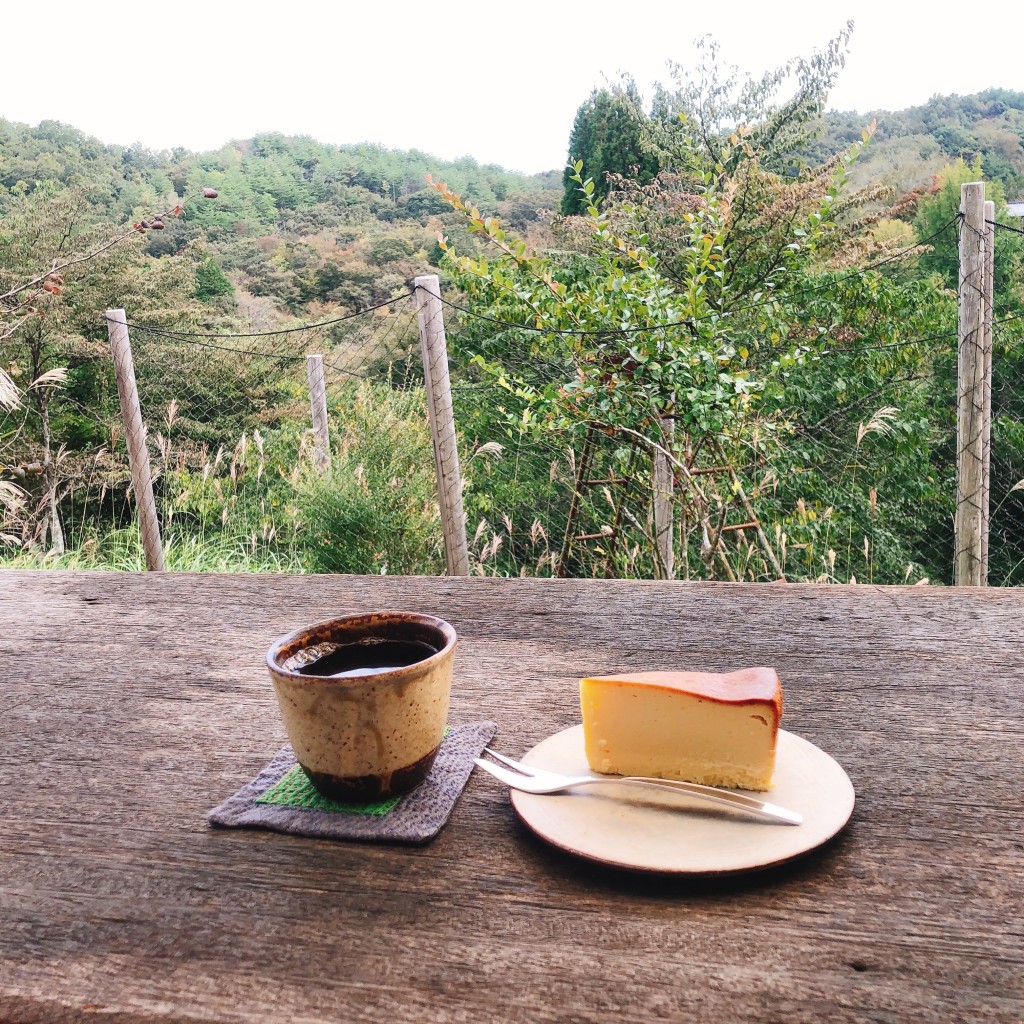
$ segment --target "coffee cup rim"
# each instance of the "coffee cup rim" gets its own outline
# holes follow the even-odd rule
[[[444,619],[426,613],[396,610],[354,613],[336,616],[298,628],[278,638],[269,648],[266,655],[266,663],[270,672],[285,679],[313,684],[334,683],[364,683],[370,678],[379,680],[384,676],[391,678],[420,673],[438,663],[454,649],[458,639],[455,628]],[[285,667],[275,660],[283,649],[304,635],[344,624],[354,625],[368,620],[384,625],[390,622],[410,622],[437,629],[445,639],[443,647],[425,659],[372,677],[358,677],[337,679],[306,674]]]

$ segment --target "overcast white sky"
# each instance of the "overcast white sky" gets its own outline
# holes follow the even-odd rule
[[[924,102],[934,93],[969,93],[993,86],[1024,90],[1019,34],[990,20],[987,38],[969,36],[955,8],[893,0],[839,0],[833,3],[661,0],[612,4],[610,0],[416,3],[337,0],[331,4],[177,0],[173,5],[140,0],[52,0],[44,5],[9,2],[0,17],[0,116],[32,124],[47,118],[64,121],[108,143],[207,149],[266,130],[308,135],[326,143],[376,142],[395,149],[417,148],[445,159],[467,155],[528,173],[562,167],[575,110],[595,85],[628,70],[645,92],[654,81],[667,79],[666,60],[688,63],[694,38],[709,33],[721,44],[723,60],[754,74],[825,45],[849,17],[856,23],[847,64],[829,106],[851,110],[897,109]],[[986,4],[980,10],[989,15],[1001,6]]]

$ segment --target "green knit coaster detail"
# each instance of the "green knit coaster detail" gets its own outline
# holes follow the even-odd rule
[[[375,816],[384,816],[394,808],[402,797],[397,796],[376,803],[362,804],[352,804],[336,802],[320,794],[314,787],[297,763],[276,783],[256,799],[256,803],[302,808],[317,809],[331,812]]]

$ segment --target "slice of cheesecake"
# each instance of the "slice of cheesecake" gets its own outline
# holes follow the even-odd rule
[[[768,790],[772,783],[777,735],[782,711],[781,685],[774,669],[761,667],[724,674],[679,671],[641,672],[581,679],[581,704],[587,761],[592,771],[608,774],[651,776],[733,788]]]

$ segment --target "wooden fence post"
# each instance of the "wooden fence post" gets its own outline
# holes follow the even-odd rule
[[[656,565],[661,579],[674,579],[674,525],[673,508],[674,486],[674,470],[665,452],[656,449],[654,454],[653,477],[653,491],[654,507],[653,511],[656,554]],[[667,417],[661,419],[662,435],[661,447],[670,449],[674,428],[674,420]]]
[[[140,531],[148,568],[152,571],[163,571],[165,567],[159,526],[153,490],[151,469],[146,442],[146,431],[140,409],[136,380],[125,311],[121,309],[107,309],[106,314],[108,333],[113,358],[121,411],[126,437],[132,482],[138,511]]]
[[[984,586],[983,534],[987,516],[985,507],[985,395],[986,391],[984,342],[985,296],[985,243],[984,184],[979,182],[961,185],[961,214],[958,330],[957,501],[954,524],[954,584]]]
[[[990,508],[992,385],[993,333],[994,308],[995,202],[987,200],[984,204],[985,230],[984,299],[984,333],[983,338],[984,366],[983,453],[982,546],[982,585],[987,585],[989,564]]]
[[[314,462],[321,474],[325,473],[331,466],[331,460],[323,356],[318,354],[308,354],[306,362],[308,383],[310,394],[311,413],[314,436]]]
[[[447,571],[451,576],[466,576],[469,572],[469,558],[462,490],[439,282],[438,275],[424,275],[414,279],[419,331],[426,387],[429,420],[434,451],[438,493],[444,536]]]

